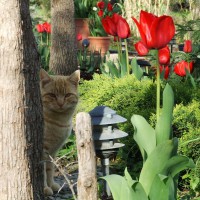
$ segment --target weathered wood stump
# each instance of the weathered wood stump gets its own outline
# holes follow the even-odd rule
[[[82,112],[77,114],[76,119],[76,141],[78,157],[78,163],[79,171],[77,187],[78,193],[78,200],[96,200],[98,199],[97,194],[97,188],[96,167],[96,158],[92,134],[92,128],[90,115],[87,113]]]

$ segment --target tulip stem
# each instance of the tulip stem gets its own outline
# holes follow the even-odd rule
[[[157,89],[156,104],[156,115],[157,123],[160,115],[160,72],[159,61],[158,54],[158,50],[155,50],[156,62],[157,76],[156,75],[157,81],[156,79],[157,85]]]
[[[129,75],[129,64],[128,51],[127,39],[124,39],[125,45],[126,61],[127,73],[127,75]]]
[[[118,60],[121,61],[121,57],[120,46],[120,42],[118,37],[117,41],[117,45],[118,53]]]

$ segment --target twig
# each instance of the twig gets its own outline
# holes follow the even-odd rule
[[[67,182],[67,184],[68,184],[73,196],[74,200],[78,200],[77,199],[73,186],[75,185],[73,184],[71,184],[70,178],[69,180],[64,171],[54,159],[49,155],[50,158],[52,163],[54,164],[59,171],[64,177]],[[61,189],[63,187],[62,185]]]

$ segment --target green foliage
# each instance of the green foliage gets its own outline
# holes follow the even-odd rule
[[[116,165],[114,171],[118,170],[119,174],[126,166],[133,169],[130,174],[137,174],[140,169],[142,164],[141,161],[142,159],[138,148],[132,138],[133,136],[133,127],[130,121],[131,117],[133,113],[143,115],[148,120],[151,114],[151,113],[155,111],[155,93],[156,89],[154,83],[150,80],[144,80],[140,82],[132,75],[118,79],[109,77],[105,75],[99,75],[95,74],[93,77],[93,80],[81,82],[79,87],[80,91],[80,101],[78,111],[84,111],[88,112],[97,106],[104,105],[109,107],[113,109],[120,115],[124,117],[128,120],[127,122],[119,125],[120,129],[128,133],[130,135],[121,141],[126,144],[125,147],[121,148],[119,154],[121,164],[119,170]],[[129,161],[132,160],[132,162]]]
[[[174,134],[179,135],[180,139],[180,141],[179,152],[184,155],[188,156],[193,159],[196,164],[196,168],[190,171],[186,171],[182,174],[182,178],[185,186],[183,187],[189,187],[189,186],[195,191],[200,191],[200,187],[199,178],[197,183],[197,177],[200,177],[200,164],[199,160],[200,156],[200,150],[199,152],[200,146],[200,105],[199,101],[194,100],[187,106],[182,105],[184,104],[177,105],[174,110],[174,115],[173,126],[175,131]]]
[[[166,115],[162,113],[156,125],[156,130],[153,130],[147,122],[145,122],[144,118],[138,115],[133,115],[131,119],[133,125],[135,129],[134,136],[142,154],[147,156],[143,156],[143,166],[140,175],[139,179],[140,187],[144,189],[139,191],[141,194],[136,197],[137,190],[136,192],[132,186],[137,181],[133,181],[130,176],[121,177],[121,181],[118,175],[114,175],[106,177],[112,193],[115,200],[128,199],[134,199],[139,200],[141,195],[144,196],[146,195],[145,199],[153,200],[157,199],[162,200],[177,200],[177,181],[179,172],[187,168],[193,168],[194,166],[193,161],[184,156],[177,155],[178,143],[177,138],[171,138],[170,132],[172,131],[168,129],[168,123],[171,127],[171,119],[173,104],[173,99],[172,90],[170,86],[166,85],[163,96],[164,96],[163,101],[163,111],[168,112]],[[167,127],[167,132],[161,128],[157,128],[160,126]],[[117,177],[119,184],[112,181]],[[163,137],[159,137],[163,134]]]
[[[79,50],[78,53],[78,62],[81,71],[86,73],[89,74],[93,75],[93,73],[98,72],[100,68],[101,65],[106,58],[105,57],[101,57],[101,52],[93,51],[87,51],[87,48],[83,48],[83,50]]]
[[[196,20],[191,20],[185,21],[185,22],[180,24],[176,24],[176,32],[177,30],[176,36],[178,40],[179,38],[180,42],[182,42],[187,38],[188,38],[192,39],[193,43],[194,43],[198,44],[200,41],[200,19],[194,19]]]
[[[101,65],[101,69],[100,67],[102,73],[107,75],[111,77],[121,78],[127,75],[127,68],[126,53],[124,53],[126,52],[122,53],[120,61],[118,58],[116,61],[111,61],[113,60],[108,59]],[[109,56],[108,57],[109,59]]]
[[[76,142],[74,133],[73,132],[67,140],[65,144],[61,150],[59,150],[58,155],[58,157],[65,157],[65,159],[69,162],[73,162],[71,161],[77,160],[77,153]]]
[[[51,1],[47,0],[30,0],[30,9],[31,15],[33,22],[34,27],[37,24],[42,22],[47,21],[49,22],[51,17],[50,9],[51,5]]]
[[[75,17],[76,18],[88,18],[92,10],[92,8],[94,1],[92,0],[74,0]]]
[[[92,11],[89,17],[90,18],[89,23],[89,28],[91,37],[92,36],[107,36],[107,34],[104,30],[101,20],[101,19],[98,15],[96,10],[92,10]]]

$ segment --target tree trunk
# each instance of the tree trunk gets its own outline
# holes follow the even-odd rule
[[[33,35],[30,15],[29,10],[29,0],[10,0],[8,1],[0,0],[0,86],[0,170],[0,200],[38,200],[43,199],[43,165],[40,163],[42,152],[43,124],[38,75],[39,67],[39,59],[36,47],[35,39]]]
[[[78,183],[77,188],[78,186],[78,200],[97,200],[97,188],[96,167],[96,158],[93,141],[92,132],[91,119],[88,113],[78,113],[76,117],[76,140],[78,156],[78,162],[79,170]]]
[[[76,70],[78,66],[77,59],[77,54],[76,39],[75,32],[74,9],[74,4],[73,0],[52,0],[51,3],[51,15],[52,19],[51,22],[52,24],[51,43],[50,68],[50,72],[51,71],[56,74],[67,75],[69,75]]]

